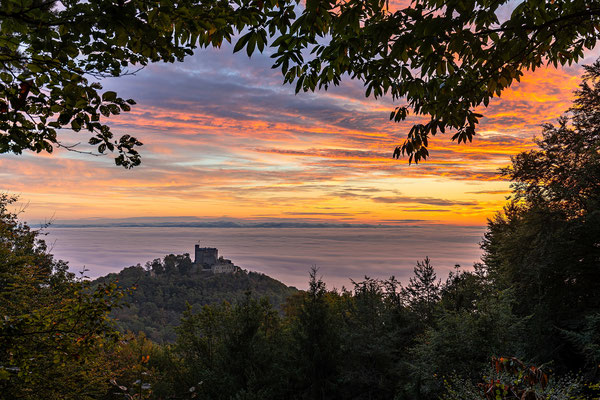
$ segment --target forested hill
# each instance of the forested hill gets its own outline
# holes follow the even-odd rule
[[[111,314],[116,320],[120,330],[124,331],[143,332],[151,339],[158,342],[171,342],[176,338],[174,327],[179,324],[182,315],[189,303],[196,312],[204,305],[221,303],[225,301],[233,303],[250,293],[254,297],[267,297],[275,308],[279,308],[285,301],[287,297],[297,292],[296,288],[287,286],[281,282],[261,273],[247,271],[240,269],[234,273],[213,274],[209,271],[196,271],[187,253],[186,255],[171,255],[146,263],[145,267],[139,265],[126,268],[118,273],[112,273],[94,280],[93,285],[115,281],[122,288],[136,288],[126,299],[128,306],[114,310]]]

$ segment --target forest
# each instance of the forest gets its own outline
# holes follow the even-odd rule
[[[92,282],[92,287],[113,282],[120,288],[125,289],[135,287],[124,300],[127,306],[113,310],[110,317],[117,321],[117,327],[121,332],[131,331],[137,333],[142,332],[150,339],[158,343],[173,342],[176,337],[175,328],[180,322],[183,313],[189,307],[196,312],[205,305],[218,304],[225,302],[234,303],[245,298],[249,291],[254,297],[265,298],[278,310],[286,299],[296,293],[297,289],[288,286],[264,274],[251,271],[239,270],[232,274],[214,274],[209,271],[194,271],[192,262],[188,254],[180,255],[169,254],[162,259],[156,259],[147,262],[145,266],[137,265],[126,268],[119,272],[98,278]]]
[[[123,307],[126,300],[136,288],[107,279],[93,283],[68,271],[66,263],[53,259],[39,231],[32,229],[9,210],[15,199],[2,194],[0,205],[0,394],[7,399],[434,399],[600,399],[600,244],[600,139],[600,62],[588,67],[572,108],[556,125],[545,125],[534,149],[517,154],[501,173],[512,182],[512,195],[502,211],[489,220],[481,245],[484,255],[473,267],[457,268],[446,277],[438,277],[431,259],[419,260],[409,281],[367,278],[342,291],[328,290],[315,268],[309,272],[309,290],[292,293],[280,307],[250,291],[234,300],[185,309],[172,343],[159,344],[142,333],[119,333],[110,313]],[[185,256],[172,256],[154,262],[157,269],[170,265],[184,269],[188,262]],[[183,270],[171,272],[186,276]]]

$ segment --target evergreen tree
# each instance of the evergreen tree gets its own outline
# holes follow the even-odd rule
[[[292,341],[292,348],[291,353],[293,391],[290,395],[294,398],[316,400],[334,398],[338,376],[340,348],[339,328],[334,320],[335,316],[332,309],[325,284],[321,279],[317,277],[318,269],[313,267],[310,273],[309,288],[304,297],[296,316],[293,320],[291,329]]]
[[[429,258],[427,257],[422,261],[418,261],[414,269],[414,276],[409,279],[409,284],[403,290],[403,294],[409,307],[421,318],[424,323],[429,323],[432,321],[434,310],[440,298],[440,293],[441,283],[438,279],[434,269]]]
[[[343,325],[340,338],[342,345],[340,362],[341,366],[339,393],[345,397],[357,399],[386,399],[393,398],[398,384],[401,377],[396,358],[408,341],[412,341],[412,337],[408,337],[395,326],[397,302],[387,300],[396,296],[395,287],[391,293],[387,291],[390,287],[387,282],[366,277],[363,282],[354,282],[354,291],[342,293],[343,308],[341,310]]]
[[[576,369],[583,364],[582,354],[575,349],[562,332],[582,329],[588,316],[600,311],[600,185],[600,62],[587,67],[583,83],[577,92],[574,105],[558,124],[544,126],[541,138],[536,141],[538,148],[518,155],[512,159],[512,165],[503,172],[513,181],[514,197],[501,214],[490,221],[482,246],[485,252],[484,261],[489,275],[498,290],[510,289],[518,300],[514,308],[516,315],[527,319],[528,332],[524,342],[529,346],[528,357],[539,363],[554,360],[559,366]]]

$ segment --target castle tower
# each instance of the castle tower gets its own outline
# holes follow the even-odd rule
[[[216,264],[218,260],[218,249],[214,248],[207,248],[209,247],[201,248],[197,243],[195,246],[195,263],[198,267],[203,268],[210,268]]]

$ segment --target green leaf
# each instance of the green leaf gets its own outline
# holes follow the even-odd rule
[[[256,37],[253,35],[249,38],[248,43],[246,50],[248,56],[250,57],[253,53],[255,48],[256,42]]]
[[[12,75],[6,72],[1,72],[0,74],[0,78],[3,82],[8,84],[12,82],[13,80],[13,79]]]
[[[247,34],[242,36],[237,42],[234,47],[233,53],[236,53],[240,51],[248,42],[250,33]]]
[[[115,101],[117,97],[117,93],[113,91],[107,91],[102,94],[102,100],[107,102],[111,102]]]

